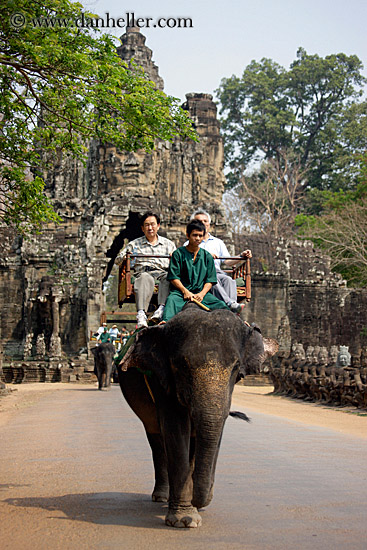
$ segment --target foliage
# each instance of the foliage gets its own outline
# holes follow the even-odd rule
[[[104,289],[106,298],[106,306],[108,310],[115,310],[117,306],[116,301],[118,294],[118,280],[119,282],[118,274],[118,270],[115,266],[115,268],[109,276],[107,280],[104,285]]]
[[[362,93],[361,88],[366,80],[361,74],[362,64],[356,55],[348,56],[342,53],[321,58],[317,55],[309,55],[301,47],[297,53],[297,58],[291,65],[288,71],[270,59],[263,59],[259,62],[252,61],[240,78],[234,76],[223,79],[217,93],[219,99],[225,145],[226,162],[230,169],[228,177],[229,186],[237,185],[246,171],[260,161],[274,159],[281,163],[282,150],[291,151],[295,161],[307,175],[302,184],[302,192],[307,188],[330,189],[349,188],[355,185],[356,155],[367,149],[367,102],[357,102]]]
[[[27,232],[57,218],[43,192],[43,173],[54,156],[61,151],[80,158],[86,153],[85,143],[93,137],[124,150],[153,149],[155,137],[171,141],[177,135],[195,138],[191,121],[175,99],[164,94],[136,68],[132,71],[118,57],[113,39],[107,35],[92,33],[90,28],[79,28],[74,25],[57,25],[53,27],[33,24],[56,16],[71,21],[96,17],[86,12],[80,4],[64,0],[46,0],[42,2],[26,0],[5,0],[0,7],[1,23],[0,36],[0,217],[5,223],[15,225],[19,231]],[[21,28],[14,28],[14,12],[26,17],[27,24]]]
[[[246,225],[252,230],[276,236],[280,234],[294,235],[294,221],[297,215],[318,215],[331,206],[328,201],[343,201],[344,194],[357,189],[361,155],[367,150],[367,102],[360,99],[366,79],[361,75],[362,65],[358,58],[340,53],[322,58],[317,55],[309,55],[301,47],[297,53],[297,58],[287,70],[271,60],[252,61],[246,68],[241,78],[235,76],[223,79],[217,93],[220,103],[226,160],[229,171],[227,178],[232,203],[241,204],[242,226]],[[231,218],[237,207],[232,208]]]
[[[350,202],[342,208],[334,209],[319,217],[312,216],[300,217],[296,222],[302,226],[302,235],[309,238],[329,255],[331,259],[331,267],[343,275],[352,286],[365,286],[367,282],[367,199],[357,202]]]
[[[240,184],[229,192],[224,200],[227,212],[227,219],[234,233],[239,233],[246,225],[250,230],[277,237],[292,231],[299,202],[302,196],[301,191],[302,183],[305,174],[300,165],[293,159],[292,154],[284,150],[280,150],[277,158],[272,158],[263,162],[258,170],[249,175],[243,175]],[[233,217],[237,218],[233,224]]]
[[[367,282],[367,153],[359,158],[360,164],[359,176],[357,180],[357,186],[355,190],[333,192],[320,192],[321,204],[321,211],[319,215],[313,215],[301,214],[297,216],[295,222],[299,230],[300,236],[310,239],[331,257],[331,266],[342,275],[352,286],[366,286]]]

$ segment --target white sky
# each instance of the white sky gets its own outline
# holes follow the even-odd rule
[[[213,93],[223,77],[229,77],[233,74],[240,76],[245,68],[253,59],[270,58],[287,69],[295,58],[298,47],[302,46],[310,54],[317,54],[323,57],[335,53],[356,54],[365,66],[364,73],[367,77],[367,0],[184,0],[124,0],[82,0],[83,5],[89,10],[102,16],[107,13],[113,18],[126,17],[126,13],[134,13],[136,17],[151,17],[155,20],[160,17],[191,17],[194,28],[145,28],[140,31],[147,37],[146,45],[153,50],[153,58],[165,83],[165,92],[183,100],[187,92],[200,92]],[[110,33],[119,36],[125,33],[124,29],[110,28]]]

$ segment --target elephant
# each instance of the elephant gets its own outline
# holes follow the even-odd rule
[[[230,413],[231,398],[235,383],[247,373],[257,373],[264,359],[277,351],[276,341],[263,338],[258,327],[246,325],[239,317],[227,310],[204,311],[193,304],[188,304],[184,309],[165,324],[142,329],[118,366],[119,383],[126,401],[143,423],[152,452],[155,474],[155,484],[152,496],[153,501],[169,503],[165,523],[174,527],[199,527],[202,522],[198,509],[208,506],[212,498],[216,464],[225,421]]]
[[[115,348],[113,344],[109,343],[102,343],[97,346],[91,349],[94,356],[94,361],[95,367],[94,371],[97,376],[98,382],[98,389],[101,390],[110,388],[112,372],[113,366],[114,368],[113,358],[115,354]]]

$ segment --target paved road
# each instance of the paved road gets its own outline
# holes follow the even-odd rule
[[[110,392],[99,392],[93,387],[74,387],[46,394],[37,403],[21,410],[1,429],[0,458],[0,550],[74,550],[147,549],[194,550],[206,548],[213,550],[322,549],[367,550],[367,441],[249,411],[252,418],[251,425],[229,418],[226,425],[217,471],[214,501],[202,514],[203,527],[185,531],[164,526],[165,505],[151,502],[152,468],[149,451],[140,423],[124,403],[119,388],[115,385]]]

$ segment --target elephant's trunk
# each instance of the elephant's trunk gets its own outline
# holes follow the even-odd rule
[[[193,492],[193,503],[197,508],[207,506],[211,499],[216,465],[224,424],[229,413],[233,384],[229,383],[230,370],[223,368],[209,369],[207,364],[205,369],[206,381],[204,385],[200,375],[193,383],[193,405],[192,413],[196,434],[195,459],[195,468],[193,474],[194,487]]]
[[[211,418],[206,415],[206,418],[201,418],[196,428],[195,467],[193,474],[193,505],[199,508],[207,506],[211,502],[213,488],[216,464],[220,445],[225,418]]]

